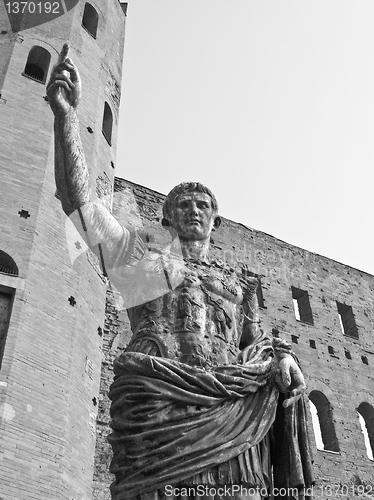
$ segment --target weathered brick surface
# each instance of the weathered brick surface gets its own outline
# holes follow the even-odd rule
[[[46,93],[44,85],[22,75],[30,49],[38,44],[51,52],[53,65],[64,42],[69,41],[72,47],[72,57],[80,68],[84,87],[84,95],[80,109],[82,138],[95,192],[97,178],[106,176],[111,184],[113,180],[117,123],[115,119],[112,148],[101,133],[104,104],[106,99],[116,114],[121,74],[125,18],[118,0],[103,1],[91,0],[100,15],[96,41],[81,27],[81,20],[85,2],[81,1],[72,11],[57,20],[15,35],[0,34],[0,76],[1,92],[0,153],[1,191],[0,249],[12,256],[19,268],[19,277],[0,275],[0,288],[15,292],[13,307],[0,375],[0,498],[7,500],[45,499],[50,500],[91,500],[97,409],[102,358],[101,339],[97,329],[104,326],[106,284],[89,255],[85,251],[73,262],[70,256],[65,230],[66,219],[56,198],[53,168],[53,118],[47,102],[43,98]],[[0,28],[9,29],[4,3],[0,3]],[[21,209],[29,212],[29,218],[19,217]],[[75,305],[69,304],[68,297],[74,297]],[[88,125],[93,129],[93,135],[87,132]]]
[[[263,329],[271,334],[273,329],[279,330],[279,335],[292,344],[295,352],[299,358],[307,381],[307,395],[313,390],[318,390],[325,394],[333,409],[333,418],[340,449],[338,454],[316,450],[313,432],[311,438],[315,452],[315,470],[317,482],[314,492],[315,498],[346,498],[345,493],[351,498],[360,498],[354,491],[354,486],[365,485],[374,493],[374,463],[367,458],[356,409],[361,402],[368,401],[374,408],[374,353],[373,346],[374,309],[373,305],[374,277],[356,269],[288,244],[269,235],[223,218],[223,224],[213,235],[212,254],[229,262],[238,272],[247,269],[261,276],[265,307],[261,312]],[[109,498],[105,485],[112,481],[107,469],[110,460],[110,449],[105,439],[109,431],[109,403],[107,392],[113,377],[112,366],[113,358],[121,352],[129,339],[130,333],[127,318],[119,306],[119,298],[116,292],[110,291],[107,298],[107,318],[103,337],[105,358],[101,380],[101,392],[97,431],[95,479],[95,498],[102,500]],[[116,191],[113,208],[114,215],[123,223],[148,232],[154,245],[163,245],[169,241],[169,236],[161,227],[161,206],[164,196],[149,189],[121,179],[116,179]],[[291,286],[308,291],[314,320],[313,326],[297,320],[294,313]],[[343,335],[338,320],[336,301],[352,306],[359,334],[358,341]],[[361,355],[367,356],[369,365],[362,364]],[[345,358],[344,349],[351,353],[352,360]],[[328,354],[328,346],[334,347],[335,355]],[[309,340],[316,341],[316,350],[310,347]],[[327,486],[333,486],[333,490],[322,490]]]

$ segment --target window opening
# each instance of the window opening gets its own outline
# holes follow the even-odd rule
[[[358,414],[360,422],[362,432],[365,444],[367,455],[370,460],[374,460],[373,454],[374,452],[374,409],[369,403],[363,402],[358,407],[356,410]]]
[[[369,364],[368,362],[368,358],[366,356],[362,355],[361,358],[363,364],[367,365]]]
[[[99,18],[98,13],[94,7],[91,4],[87,3],[85,5],[83,17],[82,21],[82,25],[91,36],[96,39],[97,34],[98,20]]]
[[[112,137],[113,119],[113,115],[111,110],[110,107],[107,102],[105,102],[103,119],[102,130],[104,136],[109,144],[110,146],[111,144]]]
[[[321,430],[319,422],[317,409],[313,402],[309,399],[309,404],[312,418],[312,422],[313,428],[316,444],[317,449],[322,450],[324,450],[324,446],[322,436]]]
[[[337,305],[339,320],[342,332],[345,335],[354,338],[359,338],[357,327],[355,321],[354,315],[351,306],[341,303],[337,301],[336,303]]]
[[[11,313],[13,294],[7,293],[0,290],[0,368],[1,368],[4,352],[5,346],[8,330]]]
[[[350,360],[352,359],[351,355],[349,351],[345,350],[345,357]]]
[[[314,405],[315,409],[310,405],[313,418],[313,411],[314,413],[314,418],[312,419],[317,448],[324,451],[339,452],[339,446],[335,431],[335,428],[333,420],[332,407],[326,396],[321,391],[312,391],[309,396],[310,402]]]
[[[299,289],[292,286],[291,288],[294,308],[295,314],[296,319],[306,323],[313,324],[313,316],[310,304],[308,292],[304,290]]]
[[[6,274],[12,275],[14,276],[18,276],[18,267],[12,257],[5,252],[0,250],[0,272]]]
[[[44,48],[40,46],[34,46],[30,51],[28,57],[25,68],[23,74],[24,75],[41,83],[45,83],[51,59],[51,54]]]
[[[316,344],[315,340],[309,340],[310,347],[313,349],[316,349]]]

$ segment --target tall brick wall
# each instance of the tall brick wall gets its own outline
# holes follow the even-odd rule
[[[340,452],[317,451],[313,431],[311,437],[314,450],[316,482],[314,493],[315,498],[348,498],[362,498],[357,489],[359,485],[367,487],[364,491],[374,493],[374,462],[368,459],[356,410],[361,402],[368,402],[374,409],[374,336],[374,277],[364,272],[291,245],[262,232],[223,218],[222,226],[214,232],[211,251],[214,257],[223,259],[239,272],[246,270],[261,276],[264,304],[261,311],[262,327],[266,332],[276,334],[290,342],[300,360],[307,383],[307,396],[313,390],[322,392],[329,401]],[[107,392],[113,377],[112,367],[113,359],[122,352],[130,337],[130,332],[126,313],[121,308],[120,295],[112,288],[107,295],[107,311],[103,339],[104,360],[101,380],[100,403],[98,418],[95,464],[95,498],[102,500],[109,499],[107,486],[112,479],[108,471],[111,453],[105,438],[110,431],[109,403]],[[168,233],[161,228],[161,206],[164,196],[149,189],[121,179],[116,179],[113,212],[120,222],[148,232],[153,245],[165,245],[169,240]],[[291,286],[308,292],[313,316],[313,324],[297,320],[295,316]],[[339,323],[336,301],[351,306],[357,326],[359,338],[355,339],[343,334]],[[361,356],[367,357],[367,365],[362,362]],[[311,347],[310,341],[315,341],[315,349]],[[334,349],[333,355],[329,351],[329,347]],[[348,350],[351,359],[345,357]]]
[[[106,284],[92,255],[78,250],[75,235],[68,241],[66,233],[66,218],[55,196],[53,138],[53,116],[45,99],[45,85],[22,75],[30,49],[37,44],[52,53],[50,71],[64,42],[68,41],[72,47],[71,55],[80,70],[83,83],[83,97],[80,107],[81,134],[91,175],[93,191],[101,195],[111,190],[114,174],[117,121],[124,39],[125,15],[118,0],[89,0],[100,14],[96,40],[81,25],[85,2],[81,0],[69,13],[54,21],[16,34],[11,33],[3,2],[0,6],[0,78],[1,88],[0,111],[0,192],[0,249],[12,256],[19,269],[19,276],[0,275],[0,290],[14,294],[13,305],[0,373],[0,498],[7,500],[45,499],[50,500],[91,500],[96,424],[102,356],[102,338],[100,332],[104,325]],[[112,145],[108,144],[101,131],[105,100],[111,107],[115,118]]]

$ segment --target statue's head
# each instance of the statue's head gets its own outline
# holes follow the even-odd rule
[[[218,216],[218,204],[213,192],[201,183],[191,182],[184,182],[173,188],[167,196],[164,202],[163,209],[163,216],[162,225],[177,232],[180,237],[188,239],[202,239],[210,235],[213,228],[219,227],[221,220]]]

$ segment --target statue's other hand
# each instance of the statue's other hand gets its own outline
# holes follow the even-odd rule
[[[283,406],[286,408],[299,400],[306,387],[304,378],[302,373],[294,358],[290,355],[286,354],[279,362],[276,377],[276,382],[282,393],[289,393],[289,397],[283,402]]]
[[[81,81],[77,67],[68,56],[69,48],[68,44],[65,43],[59,56],[57,64],[53,67],[49,81],[47,85],[47,94],[50,105],[53,112],[56,116],[61,116],[65,115],[73,108],[77,108],[81,95]]]

